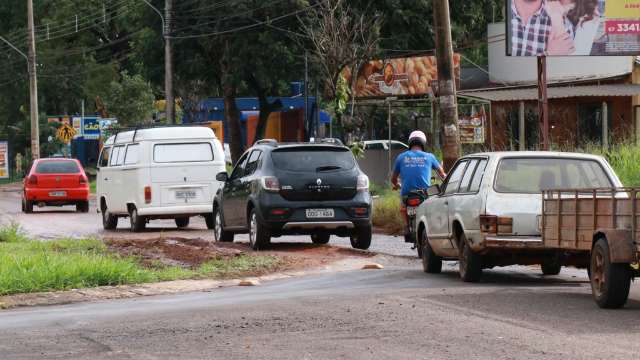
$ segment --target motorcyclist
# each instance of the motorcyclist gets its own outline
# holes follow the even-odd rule
[[[401,188],[402,206],[401,211],[405,220],[405,224],[409,223],[406,213],[405,200],[411,191],[420,190],[426,190],[431,184],[431,171],[434,169],[443,180],[447,176],[441,164],[433,154],[425,152],[426,142],[426,136],[422,131],[416,130],[411,133],[409,137],[409,145],[410,149],[399,155],[396,160],[391,182],[395,191]],[[399,177],[403,185],[399,185]]]

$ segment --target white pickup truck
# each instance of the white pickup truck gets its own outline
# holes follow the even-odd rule
[[[498,152],[476,154],[463,157],[455,165],[442,186],[433,186],[429,190],[430,197],[417,209],[416,224],[418,244],[421,248],[424,271],[428,273],[440,273],[443,259],[459,261],[459,272],[463,281],[474,282],[481,278],[483,269],[499,266],[540,264],[545,275],[559,274],[562,266],[570,263],[571,259],[564,257],[558,250],[545,247],[541,235],[542,191],[550,189],[573,189],[622,187],[621,182],[604,158],[585,154],[548,152]],[[589,264],[574,264],[585,267]]]

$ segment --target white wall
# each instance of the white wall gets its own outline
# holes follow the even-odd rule
[[[488,26],[488,46],[490,81],[499,84],[503,83],[510,84],[535,83],[537,79],[537,61],[535,57],[506,57],[505,23],[495,23]],[[627,74],[632,72],[633,57],[596,57],[577,56],[573,57],[547,57],[547,75],[550,82],[569,80],[599,78]]]

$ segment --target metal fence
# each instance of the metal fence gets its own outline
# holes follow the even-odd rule
[[[398,155],[407,150],[398,149],[392,150],[390,155],[388,150],[366,150],[363,158],[358,159],[358,164],[361,169],[369,178],[371,183],[379,185],[388,184],[390,181],[391,173],[394,162]]]

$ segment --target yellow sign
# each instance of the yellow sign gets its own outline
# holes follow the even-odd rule
[[[74,128],[67,124],[62,125],[57,131],[56,136],[60,141],[68,145],[75,136],[77,132]]]
[[[607,19],[632,19],[636,20],[640,19],[640,0],[607,0],[605,14]]]

